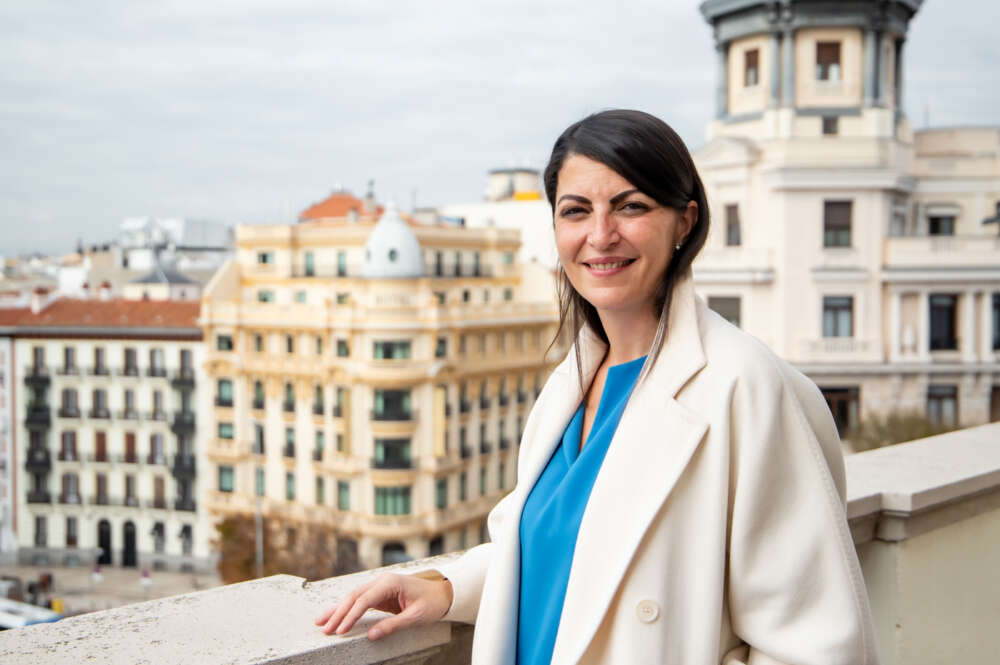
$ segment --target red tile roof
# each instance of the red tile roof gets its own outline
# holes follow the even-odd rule
[[[334,218],[347,218],[353,209],[362,218],[380,216],[384,209],[382,205],[377,205],[374,215],[364,213],[364,202],[360,199],[347,192],[340,191],[332,194],[326,199],[315,204],[303,211],[299,217],[300,221]]]
[[[49,304],[37,313],[32,313],[30,308],[18,308],[0,309],[0,326],[33,327],[63,327],[198,328],[197,320],[200,310],[200,302],[111,299],[107,300],[61,298]]]

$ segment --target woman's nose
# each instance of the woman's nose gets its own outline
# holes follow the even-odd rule
[[[592,218],[592,224],[588,236],[588,243],[596,249],[604,249],[612,246],[620,240],[616,224],[611,215],[607,213],[595,213]]]

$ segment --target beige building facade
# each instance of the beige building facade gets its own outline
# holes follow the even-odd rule
[[[260,513],[280,518],[290,527],[320,527],[336,534],[342,552],[353,550],[364,567],[468,547],[483,541],[487,511],[515,484],[517,445],[528,411],[551,366],[544,353],[555,331],[556,314],[548,272],[524,272],[515,259],[520,242],[517,230],[417,224],[390,208],[377,221],[356,214],[307,220],[295,225],[237,227],[235,260],[225,266],[205,290],[201,318],[207,346],[206,369],[215,395],[207,451],[213,471],[207,502],[216,519],[231,513]]]
[[[823,3],[805,1],[781,3],[711,0],[700,5],[705,18],[713,25],[720,62],[717,117],[709,126],[709,142],[694,155],[708,191],[714,217],[712,234],[694,268],[697,285],[713,307],[755,335],[806,372],[822,387],[844,437],[867,415],[919,411],[935,422],[965,427],[1000,419],[1000,239],[990,223],[1000,202],[1000,128],[956,128],[913,131],[899,105],[903,89],[902,62],[908,21],[919,8],[920,1]]]

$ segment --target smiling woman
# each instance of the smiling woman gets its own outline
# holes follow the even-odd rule
[[[575,346],[551,375],[528,417],[521,444],[516,487],[489,514],[490,543],[475,547],[447,566],[413,575],[384,574],[317,618],[324,631],[344,633],[372,606],[395,613],[369,629],[373,640],[405,627],[442,619],[476,624],[472,665],[608,663],[870,665],[876,661],[867,597],[846,520],[844,469],[835,424],[817,387],[759,342],[712,312],[694,292],[690,266],[708,235],[709,213],[704,188],[685,145],[665,123],[643,112],[618,110],[596,114],[570,126],[557,140],[544,176],[560,261],[561,328],[575,335]]]

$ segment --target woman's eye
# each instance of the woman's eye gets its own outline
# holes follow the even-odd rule
[[[570,207],[565,209],[561,212],[561,216],[565,217],[572,216],[578,214],[584,213],[587,211],[583,208],[578,206]]]
[[[648,206],[640,202],[632,201],[624,203],[621,207],[621,209],[626,211],[633,212],[639,212],[643,211],[648,210]]]

